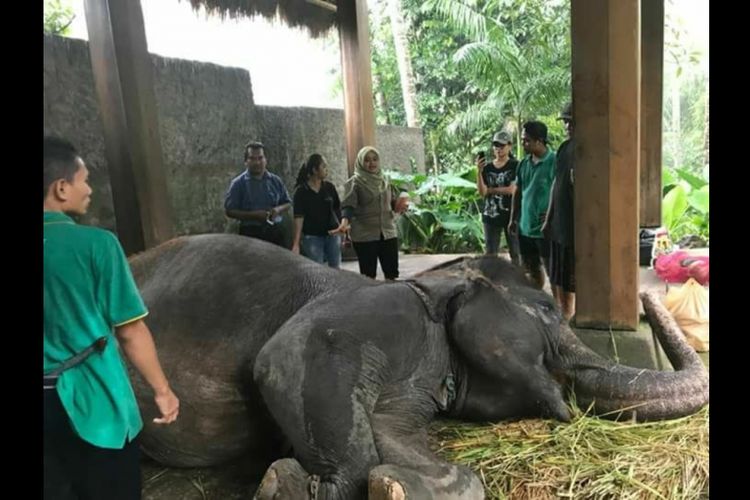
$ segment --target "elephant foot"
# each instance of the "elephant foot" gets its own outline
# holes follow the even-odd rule
[[[267,470],[254,496],[254,500],[269,500],[278,499],[301,500],[310,498],[310,478],[308,474],[296,459],[287,458],[274,461]]]
[[[402,485],[396,480],[388,476],[376,473],[370,475],[368,490],[368,500],[406,500],[406,494]]]

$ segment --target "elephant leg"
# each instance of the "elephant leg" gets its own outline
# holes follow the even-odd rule
[[[265,346],[256,360],[255,377],[264,399],[273,417],[291,443],[295,457],[307,473],[320,478],[317,494],[318,499],[359,500],[367,495],[367,480],[370,469],[380,463],[371,425],[370,416],[377,398],[379,386],[377,380],[384,364],[383,355],[375,348],[354,343],[350,335],[339,330],[325,330],[321,332],[314,331],[305,341],[304,348],[295,346],[295,338],[285,340],[284,345],[275,345],[281,340],[275,338]],[[277,469],[276,478],[269,477],[269,481],[301,483],[296,473],[280,476]],[[289,356],[299,348],[298,362],[289,362]],[[280,499],[298,497],[278,495]]]
[[[427,500],[431,499],[472,500],[484,499],[484,488],[478,477],[467,467],[448,463],[438,458],[428,447],[426,431],[411,432],[405,431],[397,424],[400,417],[388,415],[373,415],[375,439],[383,464],[372,468],[369,475],[368,492],[370,500]]]

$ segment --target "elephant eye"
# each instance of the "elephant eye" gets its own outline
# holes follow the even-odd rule
[[[543,311],[546,312],[550,312],[554,310],[554,306],[548,302],[541,301],[537,303]]]

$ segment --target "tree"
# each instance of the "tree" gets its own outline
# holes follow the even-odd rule
[[[43,28],[45,33],[59,35],[67,35],[70,30],[70,26],[75,18],[72,7],[66,0],[45,0],[44,5],[44,23]]]
[[[441,16],[450,24],[465,33],[470,40],[455,52],[453,59],[486,97],[455,117],[449,129],[453,134],[492,126],[496,129],[503,126],[516,134],[517,153],[521,155],[520,124],[532,118],[543,119],[561,140],[563,132],[553,119],[571,95],[570,72],[569,2],[549,0],[428,0],[423,7]]]
[[[410,127],[420,127],[420,121],[417,100],[415,80],[411,60],[407,35],[407,24],[404,19],[403,13],[401,7],[401,0],[388,0],[388,10],[400,77],[402,92],[407,124]]]

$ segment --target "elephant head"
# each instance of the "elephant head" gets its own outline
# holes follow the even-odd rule
[[[479,420],[494,420],[512,417],[545,416],[567,421],[570,415],[562,394],[573,394],[580,408],[591,408],[594,413],[615,418],[622,416],[645,420],[676,418],[693,413],[708,403],[708,374],[699,357],[689,346],[670,315],[652,294],[641,294],[648,320],[675,368],[673,372],[638,369],[617,364],[600,356],[582,343],[563,319],[550,296],[534,287],[517,267],[502,259],[491,257],[456,260],[422,273],[415,282],[429,297],[442,297],[445,320],[453,355],[453,370],[456,379],[454,397],[450,412],[454,416]]]

